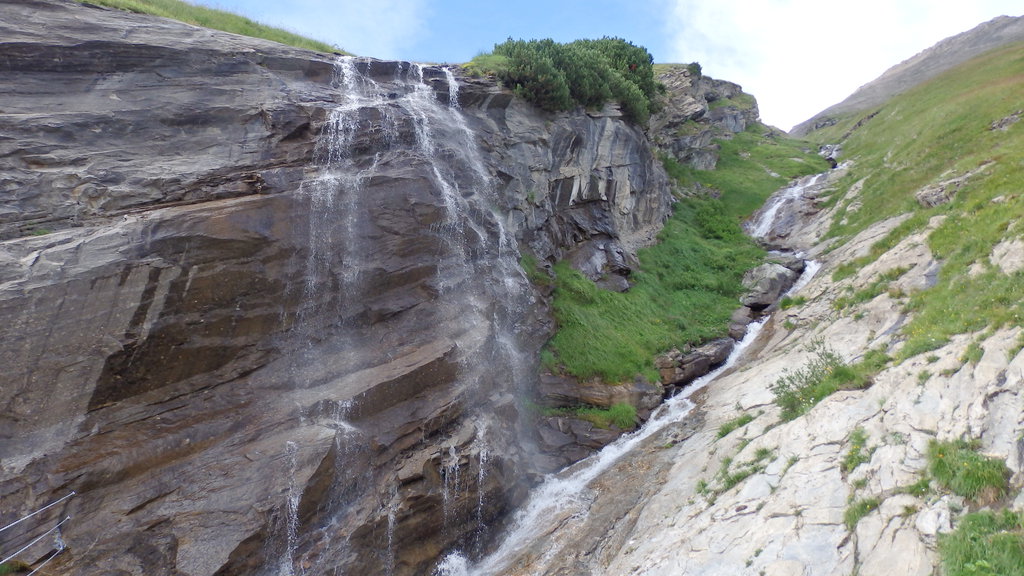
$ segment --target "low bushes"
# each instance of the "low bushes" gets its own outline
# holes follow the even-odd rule
[[[467,72],[478,74],[492,74],[522,97],[541,108],[550,111],[567,110],[578,105],[588,108],[597,108],[610,101],[618,101],[627,118],[645,125],[654,105],[653,99],[660,89],[653,75],[653,59],[646,49],[619,38],[605,38],[597,40],[578,40],[564,45],[549,39],[528,41],[510,39],[503,43],[496,45],[492,53],[479,55],[466,65]]]
[[[870,386],[873,375],[882,369],[891,359],[881,351],[869,351],[859,363],[849,365],[833,350],[825,345],[823,341],[817,340],[810,345],[812,356],[805,365],[799,368],[784,371],[782,375],[770,388],[775,397],[775,402],[781,409],[780,417],[786,422],[801,416],[826,397],[839,390],[861,389]]]

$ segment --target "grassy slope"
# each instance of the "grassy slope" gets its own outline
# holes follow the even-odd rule
[[[771,192],[783,186],[792,178],[828,169],[824,159],[806,153],[802,144],[758,125],[721,143],[721,156],[717,170],[704,172],[683,167],[668,159],[664,161],[670,174],[684,189],[699,185],[721,191],[720,198],[690,197],[679,200],[656,245],[639,251],[640,269],[633,275],[634,286],[626,293],[605,292],[564,263],[556,265],[555,313],[560,326],[547,351],[546,365],[584,379],[596,376],[608,382],[629,380],[639,374],[653,381],[657,378],[652,357],[671,348],[726,335],[730,314],[737,308],[742,274],[760,262],[764,253],[740,231],[739,223],[759,207]]]
[[[977,331],[1006,324],[1020,325],[1024,314],[1024,275],[1006,275],[991,265],[987,257],[1001,240],[1024,235],[1024,121],[1012,125],[1006,130],[991,130],[992,124],[1024,109],[1024,44],[1016,44],[992,52],[889,101],[858,129],[852,126],[861,118],[846,118],[837,125],[811,136],[823,142],[834,142],[853,129],[844,143],[844,157],[855,162],[835,199],[844,209],[859,201],[858,211],[840,210],[829,234],[841,238],[849,237],[877,221],[898,214],[910,213],[914,216],[877,245],[872,254],[837,271],[838,276],[849,275],[913,231],[921,228],[934,216],[943,215],[946,219],[930,236],[928,244],[943,265],[937,286],[914,295],[908,307],[915,313],[905,331],[908,341],[901,355],[906,357],[940,347],[953,334]],[[950,204],[925,210],[915,201],[914,194],[923,187],[975,171]],[[855,198],[843,194],[857,181],[863,181],[863,191]],[[974,264],[976,273],[968,274]]]
[[[90,3],[140,13],[153,15],[177,20],[190,24],[273,41],[319,52],[341,52],[338,48],[322,42],[304,37],[278,28],[270,27],[229,12],[197,6],[181,0],[87,0]]]

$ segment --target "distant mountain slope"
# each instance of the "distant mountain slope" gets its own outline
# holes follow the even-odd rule
[[[821,112],[791,129],[790,133],[795,136],[804,136],[817,129],[834,123],[835,118],[849,113],[866,110],[881,105],[890,98],[988,51],[1010,43],[1024,41],[1024,16],[1017,17],[999,16],[968,31],[946,39],[891,68],[876,79],[861,87],[845,100]]]

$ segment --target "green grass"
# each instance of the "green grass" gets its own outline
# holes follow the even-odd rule
[[[675,346],[699,342],[726,335],[731,312],[737,307],[743,273],[761,260],[763,252],[740,232],[738,224],[724,215],[724,210],[714,206],[719,200],[694,198],[681,201],[659,236],[659,245],[639,251],[640,269],[631,276],[635,283],[629,291],[621,293],[602,290],[563,261],[555,266],[556,280],[554,307],[559,329],[550,344],[562,371],[581,378],[599,377],[606,382],[620,382],[642,375],[650,381],[659,379],[653,364],[653,356]],[[723,234],[730,226],[732,233]]]
[[[737,429],[747,425],[757,417],[749,413],[744,413],[721,425],[717,433],[717,438],[721,439]]]
[[[764,471],[774,455],[774,450],[766,447],[761,447],[755,451],[754,457],[750,460],[739,464],[735,468],[731,467],[734,463],[732,458],[725,458],[717,476],[719,483],[718,488],[712,492],[720,494],[732,488],[753,475]]]
[[[833,301],[833,307],[837,310],[842,310],[872,300],[888,290],[891,294],[890,286],[893,281],[898,279],[908,271],[909,267],[899,267],[887,271],[879,275],[871,284],[849,296],[840,297]]]
[[[508,71],[509,61],[508,57],[500,54],[486,53],[481,53],[476,56],[469,62],[462,65],[463,70],[469,75],[473,77],[498,76]]]
[[[519,264],[524,271],[529,281],[535,286],[543,288],[549,287],[553,284],[553,280],[549,274],[541,266],[538,260],[532,254],[524,253],[521,258]]]
[[[685,166],[678,165],[669,170],[670,174],[684,185],[698,183],[705,187],[720,191],[727,197],[726,205],[730,215],[738,218],[747,216],[760,207],[771,193],[786,185],[795,178],[828,170],[829,166],[823,158],[805,152],[807,145],[804,141],[793,139],[760,124],[751,124],[746,131],[718,141],[721,148],[716,170],[702,171]]]
[[[834,197],[840,208],[828,235],[846,239],[883,219],[902,214],[912,215],[872,248],[869,255],[840,267],[832,276],[837,280],[847,277],[914,232],[923,229],[931,217],[941,215],[947,217],[928,236],[928,246],[942,263],[936,286],[912,295],[907,306],[913,317],[903,330],[906,342],[899,355],[899,360],[934,350],[948,343],[953,335],[1022,324],[1024,320],[1024,271],[1009,276],[987,265],[987,256],[1002,239],[1024,236],[1024,195],[1019,193],[1024,183],[1024,121],[1002,130],[991,130],[993,123],[1021,109],[1019,94],[1024,93],[1024,44],[1015,44],[996,50],[890,100],[879,109],[842,119],[837,125],[811,135],[820,142],[835,142],[849,131],[849,136],[843,143],[845,158],[854,162]],[[920,188],[972,173],[949,204],[933,208],[920,207],[913,196]],[[844,197],[842,191],[861,181],[864,187],[856,199],[862,206],[855,212],[844,210],[856,200]],[[878,114],[854,130],[855,123],[872,111]]]
[[[850,433],[850,447],[840,463],[840,469],[844,474],[848,474],[860,465],[869,461],[873,450],[867,447],[867,434],[863,427],[857,427]]]
[[[765,136],[754,131],[723,142],[723,158],[717,171],[700,172],[663,157],[665,169],[681,188],[700,186],[718,191],[718,198],[695,195],[682,198],[659,235],[657,244],[639,251],[640,268],[630,277],[634,285],[625,293],[606,292],[562,262],[555,266],[554,310],[559,329],[549,345],[546,367],[581,378],[598,377],[607,382],[622,382],[640,375],[653,382],[659,378],[652,357],[671,348],[694,344],[726,335],[731,314],[738,306],[743,273],[763,261],[764,252],[741,231],[740,224],[773,192],[793,178],[827,169],[824,160],[802,152],[802,145],[775,133]],[[729,177],[718,173],[732,170],[740,173]],[[743,155],[743,145],[751,149]]]
[[[959,520],[955,531],[939,536],[938,545],[945,576],[1024,576],[1024,514],[1005,510],[1000,512],[986,511],[969,514]]]
[[[804,296],[799,296],[795,297],[789,296],[785,296],[780,300],[779,307],[780,309],[785,310],[790,308],[802,306],[807,302],[807,298]]]
[[[606,408],[591,406],[579,406],[571,408],[558,408],[544,411],[544,415],[550,416],[559,415],[567,415],[590,422],[599,428],[608,429],[614,426],[623,430],[632,430],[637,424],[637,412],[635,407],[627,403],[618,403]]]
[[[230,12],[197,6],[180,0],[87,0],[93,4],[173,19],[194,25],[272,41],[320,52],[343,52],[337,47],[281,29],[265,25]]]
[[[869,351],[861,361],[852,365],[847,363],[833,350],[820,340],[810,344],[812,356],[803,366],[785,371],[770,387],[775,397],[775,402],[781,409],[780,417],[785,421],[791,421],[807,412],[823,399],[839,390],[861,389],[871,385],[872,377],[890,361],[890,357],[879,351]]]
[[[733,107],[742,110],[746,110],[753,109],[756,105],[756,99],[751,95],[745,93],[741,93],[732,98],[722,98],[709,102],[709,108],[712,109],[728,107]]]
[[[983,498],[994,500],[1006,495],[1009,470],[1001,459],[986,457],[978,453],[974,444],[965,441],[939,442],[933,440],[929,445],[927,456],[929,473],[940,485],[956,494],[972,500]]]
[[[881,504],[879,498],[871,498],[859,499],[850,504],[844,513],[844,522],[848,530],[852,532],[856,527],[860,520],[876,509]]]

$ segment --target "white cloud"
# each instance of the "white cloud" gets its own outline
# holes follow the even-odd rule
[[[787,129],[842,99],[890,67],[941,40],[1001,14],[1017,15],[1016,2],[979,0],[936,8],[933,0],[838,0],[826,3],[815,0],[675,0],[672,10],[670,33],[673,37],[670,61],[699,61],[708,76],[737,82],[757,97],[764,122]]]

